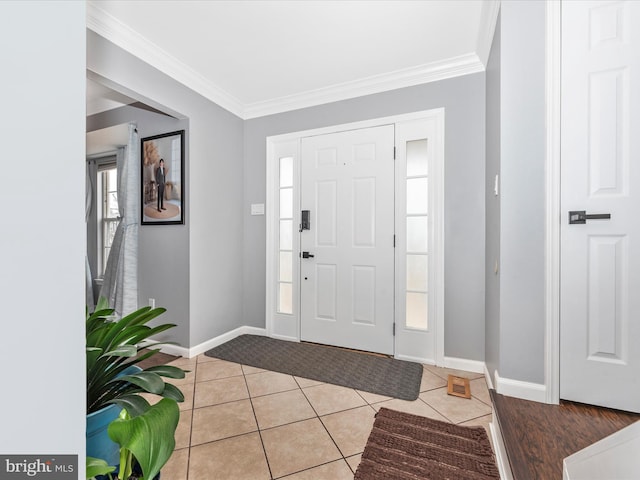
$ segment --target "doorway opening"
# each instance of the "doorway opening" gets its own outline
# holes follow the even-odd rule
[[[267,332],[272,337],[296,341],[305,340],[390,354],[398,358],[432,364],[441,364],[444,356],[444,227],[444,108],[276,136],[267,138],[267,279]]]

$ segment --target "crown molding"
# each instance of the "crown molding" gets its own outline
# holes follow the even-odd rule
[[[480,57],[474,53],[467,54],[409,68],[292,95],[249,104],[244,104],[236,98],[221,89],[191,68],[163,50],[155,44],[90,1],[87,1],[87,28],[101,36],[227,110],[243,119],[249,119],[358,97],[441,80],[484,71],[485,65]],[[496,19],[498,1],[491,0],[487,15],[495,13]],[[495,18],[490,33],[483,33],[482,38],[489,37],[489,49],[495,26]]]
[[[89,1],[87,5],[87,28],[102,36],[119,47],[149,64],[232,113],[242,117],[244,106],[239,100],[213,84],[201,75],[122,22]]]
[[[302,93],[250,104],[245,107],[244,118],[249,119],[348,99],[446,79],[484,71],[485,67],[476,54],[472,53],[440,61],[400,70],[393,72],[369,77]]]
[[[501,3],[500,0],[489,0],[484,2],[482,6],[480,28],[478,33],[477,46],[476,51],[478,52],[478,56],[485,67],[487,64],[494,35]]]

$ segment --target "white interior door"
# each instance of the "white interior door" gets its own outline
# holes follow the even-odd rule
[[[637,211],[640,206],[640,38],[640,1],[622,2],[570,1],[562,3],[562,33],[561,244],[561,323],[560,396],[564,399],[636,412],[640,411],[640,266],[640,224]],[[611,219],[588,219],[583,223],[569,224],[570,211],[611,215]]]
[[[300,195],[301,209],[310,211],[309,229],[301,232],[301,340],[390,354],[393,354],[394,292],[394,125],[376,127],[303,138],[301,148],[301,168]]]

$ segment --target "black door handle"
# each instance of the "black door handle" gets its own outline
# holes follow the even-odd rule
[[[304,251],[303,251],[301,255],[302,258],[314,258],[314,255],[309,253],[310,252]]]
[[[587,214],[586,211],[569,211],[569,224],[585,224],[587,220],[608,219],[612,218],[610,214]]]

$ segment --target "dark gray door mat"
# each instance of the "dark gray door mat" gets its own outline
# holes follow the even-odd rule
[[[280,340],[262,336],[250,335],[242,335],[206,352],[205,355],[237,363],[356,389],[377,394],[411,401],[418,398],[423,369],[421,364],[326,346]]]

